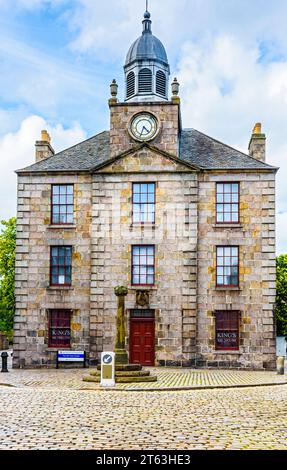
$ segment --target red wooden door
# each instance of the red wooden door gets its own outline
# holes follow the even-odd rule
[[[143,366],[154,366],[155,358],[155,323],[154,319],[142,319],[139,318],[135,319],[131,319],[130,328],[130,364],[140,364]]]

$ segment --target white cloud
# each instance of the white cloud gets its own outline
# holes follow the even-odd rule
[[[51,126],[42,118],[38,116],[30,116],[22,121],[20,128],[15,133],[8,133],[0,139],[0,190],[1,212],[1,218],[6,219],[16,214],[16,179],[15,170],[25,167],[35,162],[35,151],[34,147],[35,141],[40,139],[40,133],[42,129],[47,129],[51,136],[53,148],[57,151],[67,148],[85,139],[86,135],[80,125],[75,123],[73,128],[65,129],[59,124],[55,126]]]
[[[210,44],[203,47],[195,43],[187,42],[182,48],[181,58],[178,65],[178,78],[181,84],[181,92],[184,126],[189,127],[194,127],[247,153],[252,128],[256,122],[262,122],[267,136],[267,162],[280,168],[277,179],[278,189],[277,206],[279,211],[287,211],[287,144],[286,139],[287,117],[286,107],[287,103],[287,62],[262,64],[257,60],[260,54],[259,47],[248,48],[237,39],[231,36],[219,36]],[[278,229],[278,246],[287,253],[287,245],[281,237],[285,235]]]
[[[40,106],[42,110],[48,110],[55,109],[56,104],[67,95],[78,97],[79,93],[91,98],[94,96],[94,77],[79,70],[75,65],[51,55],[45,53],[20,41],[10,37],[0,35],[0,55],[2,59],[2,65],[5,73],[0,76],[0,81],[1,89],[5,91],[5,99],[16,101],[24,102],[37,108]]]

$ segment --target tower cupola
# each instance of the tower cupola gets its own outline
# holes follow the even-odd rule
[[[168,86],[170,71],[167,55],[164,47],[160,40],[153,35],[151,27],[152,22],[150,13],[147,10],[144,15],[142,35],[133,43],[128,52],[124,69],[125,73],[126,93],[125,101],[130,102],[137,102],[168,101]]]

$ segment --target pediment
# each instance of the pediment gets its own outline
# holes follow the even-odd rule
[[[166,173],[183,172],[194,172],[199,170],[197,168],[182,161],[176,157],[160,150],[147,144],[144,144],[137,148],[124,153],[107,162],[99,168],[95,168],[94,171],[101,173],[148,173],[152,172],[159,173],[168,172]]]

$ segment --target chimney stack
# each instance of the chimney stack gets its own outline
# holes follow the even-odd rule
[[[46,130],[42,130],[41,135],[41,139],[40,141],[36,141],[35,145],[36,151],[36,162],[38,162],[45,159],[55,155],[55,152],[51,145],[51,139],[49,134]]]
[[[266,158],[266,136],[262,131],[262,127],[261,123],[257,123],[254,128],[253,131],[250,141],[249,146],[249,155],[254,158],[260,161],[265,162]]]

